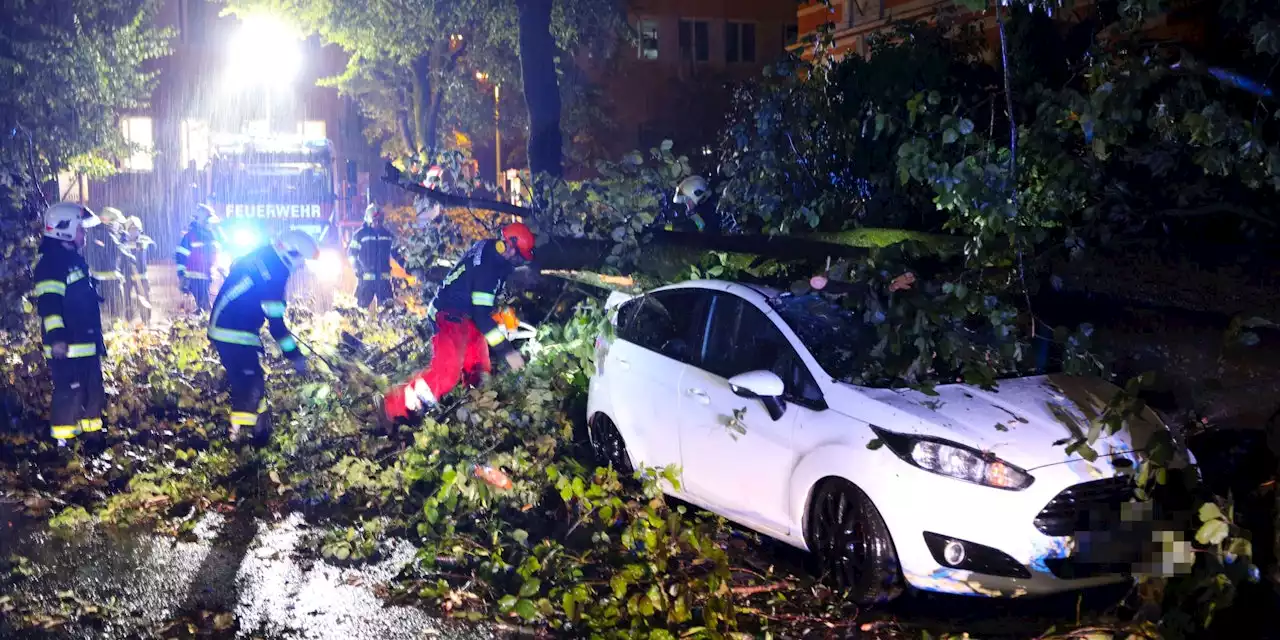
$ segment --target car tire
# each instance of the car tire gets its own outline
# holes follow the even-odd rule
[[[898,558],[887,526],[876,508],[864,492],[845,479],[831,478],[820,483],[813,493],[806,521],[806,541],[819,565],[819,570],[832,586],[846,592],[849,599],[860,604],[882,603],[896,598],[904,589]]]
[[[598,413],[589,423],[588,428],[592,451],[598,465],[612,467],[623,479],[628,478],[635,472],[624,440],[620,432],[609,417]]]

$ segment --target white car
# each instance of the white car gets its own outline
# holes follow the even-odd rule
[[[1063,444],[1117,389],[1099,380],[1050,375],[1003,380],[994,392],[963,384],[938,385],[935,396],[908,389],[873,388],[846,383],[858,356],[874,346],[874,332],[851,313],[815,294],[795,296],[756,286],[719,281],[692,281],[662,288],[638,297],[614,293],[616,339],[597,341],[597,369],[592,377],[588,405],[589,434],[596,454],[619,470],[678,465],[681,486],[664,486],[667,493],[815,555],[830,578],[859,602],[891,600],[907,585],[922,590],[990,596],[1043,594],[1122,581],[1130,558],[1118,558],[1104,531],[1118,522],[1111,519],[1132,494],[1130,472],[1138,460],[1128,434],[1102,437],[1094,463],[1066,454]],[[1149,409],[1134,431],[1165,429]]]

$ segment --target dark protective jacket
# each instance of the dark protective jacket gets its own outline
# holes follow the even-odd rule
[[[215,232],[209,228],[192,223],[187,232],[181,240],[175,252],[174,256],[179,277],[184,277],[194,279],[211,279],[211,275],[216,263],[219,246],[218,238]]]
[[[147,279],[148,252],[155,243],[149,236],[140,235],[138,239],[133,241],[126,240],[121,246],[125,255],[122,264],[122,271],[126,279]]]
[[[68,344],[68,357],[75,358],[106,355],[99,305],[101,299],[90,278],[88,263],[64,242],[50,238],[44,238],[40,247],[34,270],[36,304],[42,323],[45,356],[52,357],[52,344],[62,342]]]
[[[502,255],[503,242],[499,240],[485,240],[476,243],[466,252],[446,277],[428,313],[434,318],[437,312],[448,312],[470,318],[485,338],[491,349],[503,353],[511,347],[492,316],[499,291],[514,270],[514,265]]]
[[[231,266],[230,271],[212,307],[208,334],[211,341],[263,348],[259,332],[265,321],[285,356],[292,358],[300,356],[296,340],[291,335],[284,321],[286,290],[289,272],[273,245],[265,245],[236,260]]]
[[[86,242],[84,252],[84,259],[88,265],[90,276],[101,281],[118,280],[122,277],[122,264],[125,260],[118,236],[106,223],[86,229]]]
[[[361,280],[369,280],[386,279],[390,277],[391,269],[390,261],[394,258],[398,262],[404,263],[394,245],[395,237],[386,227],[378,228],[365,224],[353,236],[348,246],[348,255],[357,274]]]

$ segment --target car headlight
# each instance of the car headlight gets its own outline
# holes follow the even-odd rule
[[[341,276],[344,265],[344,261],[341,255],[337,251],[327,249],[321,251],[319,257],[315,260],[309,261],[308,266],[320,281],[325,282],[336,282]]]
[[[1025,489],[1034,482],[1034,478],[1027,472],[989,453],[942,439],[891,432],[880,427],[872,426],[879,439],[900,458],[912,465],[930,472],[977,484],[1001,489],[1017,491]]]

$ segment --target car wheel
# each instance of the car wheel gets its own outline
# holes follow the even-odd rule
[[[820,569],[834,586],[848,593],[849,598],[861,604],[886,602],[901,594],[903,586],[898,560],[887,526],[869,498],[853,484],[841,479],[829,479],[818,486],[811,501],[807,522],[807,541],[819,564]]]
[[[615,424],[606,415],[597,415],[591,421],[588,428],[593,452],[598,464],[614,467],[620,476],[629,476],[634,472],[625,443]]]

